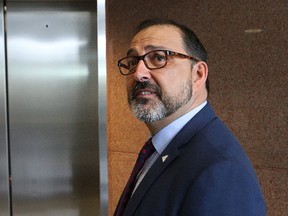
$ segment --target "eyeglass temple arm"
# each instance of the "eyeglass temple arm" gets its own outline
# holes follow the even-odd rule
[[[191,56],[190,56],[180,53],[172,51],[168,51],[167,53],[168,57],[169,55],[172,56],[179,56],[180,57],[189,59],[197,61],[197,62],[200,61],[198,58]]]

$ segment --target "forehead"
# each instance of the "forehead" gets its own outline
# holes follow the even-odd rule
[[[182,52],[184,51],[183,40],[179,29],[178,28],[171,25],[156,25],[147,28],[143,30],[136,34],[132,40],[128,53],[143,54],[152,50],[161,49],[166,49],[175,51]]]

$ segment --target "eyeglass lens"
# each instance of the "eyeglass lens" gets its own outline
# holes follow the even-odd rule
[[[133,73],[137,66],[139,61],[142,60],[144,61],[145,65],[148,69],[155,69],[163,67],[166,65],[167,54],[165,51],[161,51],[157,50],[158,51],[153,51],[149,52],[142,56],[135,56],[127,57],[121,60],[119,65],[121,68],[122,73],[126,74]]]

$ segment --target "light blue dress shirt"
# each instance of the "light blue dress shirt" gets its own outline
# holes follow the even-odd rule
[[[185,114],[168,125],[162,129],[152,137],[152,142],[156,150],[147,160],[144,165],[141,171],[138,175],[137,183],[136,184],[133,192],[133,194],[136,189],[154,163],[164,150],[171,141],[182,128],[207,104],[207,100],[197,107]]]

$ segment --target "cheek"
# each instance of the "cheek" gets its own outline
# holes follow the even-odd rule
[[[126,79],[126,86],[127,90],[131,89],[135,84],[135,79],[133,79],[129,76],[127,76]]]
[[[169,74],[169,77],[168,75],[162,78],[157,80],[157,83],[163,91],[170,92],[172,92],[179,91],[179,89],[182,85],[183,87],[183,83],[186,83],[188,79],[192,79],[186,75],[188,74],[186,74],[177,72],[175,70],[173,74]]]
[[[161,95],[163,96],[165,95],[171,97],[171,96],[173,97],[178,90],[178,85],[179,85],[177,81],[175,79],[171,79],[166,77],[165,79],[158,80],[154,83],[160,87]]]

